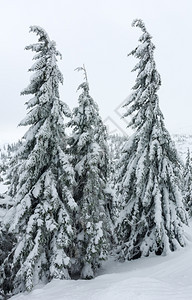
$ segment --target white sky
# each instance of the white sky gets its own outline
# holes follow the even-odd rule
[[[191,46],[192,12],[192,0],[81,0],[0,0],[0,18],[1,38],[0,56],[1,60],[0,67],[1,96],[0,131],[0,141],[16,141],[25,132],[27,128],[17,128],[18,123],[25,117],[26,113],[25,103],[30,97],[20,95],[21,90],[27,86],[31,75],[27,70],[33,64],[32,60],[34,53],[24,50],[24,46],[37,41],[36,35],[29,33],[29,25],[39,25],[47,31],[51,39],[56,41],[58,50],[62,53],[63,59],[58,64],[64,76],[64,84],[61,88],[61,99],[68,104],[71,109],[77,105],[78,94],[76,90],[83,79],[82,73],[74,72],[75,67],[86,65],[90,87],[90,94],[99,105],[101,114],[107,125],[114,122],[125,131],[126,124],[120,119],[115,111],[130,93],[136,77],[136,72],[130,73],[137,61],[126,55],[137,46],[141,31],[130,26],[134,18],[142,18],[148,30],[153,37],[153,42],[156,46],[155,55],[156,64],[162,80],[162,85],[159,91],[160,106],[165,117],[165,121],[168,131],[175,132],[181,129],[192,132],[192,98],[191,94],[192,78],[191,74],[192,64]]]

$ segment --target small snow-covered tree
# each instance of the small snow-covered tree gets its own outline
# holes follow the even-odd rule
[[[188,212],[189,212],[189,215],[192,216],[192,164],[191,160],[190,153],[189,149],[188,149],[185,166],[184,165],[183,180],[183,187],[184,199],[184,203]]]
[[[77,68],[85,73],[85,81],[79,86],[78,90],[82,88],[82,92],[79,97],[79,106],[74,109],[72,120],[69,124],[73,129],[70,145],[70,150],[73,157],[73,164],[75,171],[76,186],[74,193],[74,197],[78,207],[78,212],[76,217],[77,239],[77,247],[76,260],[74,266],[74,272],[78,274],[82,278],[92,278],[101,261],[105,259],[108,251],[108,234],[106,193],[105,193],[107,178],[108,156],[107,140],[106,129],[99,115],[98,106],[89,94],[89,86],[85,68]]]
[[[59,93],[59,83],[63,83],[63,77],[57,66],[57,56],[61,56],[57,50],[55,42],[50,40],[45,30],[37,26],[33,26],[29,29],[38,35],[38,43],[25,47],[37,53],[34,57],[35,62],[29,70],[34,72],[28,87],[23,90],[21,94],[26,95],[31,94],[35,96],[27,102],[28,113],[26,117],[19,125],[30,126],[25,135],[21,146],[13,159],[10,174],[11,181],[8,193],[15,201],[14,206],[8,212],[5,218],[5,226],[8,230],[8,232],[14,234],[16,239],[16,244],[11,253],[3,263],[1,269],[1,283],[7,293],[10,288],[15,293],[26,290],[30,291],[34,286],[40,282],[46,282],[54,278],[70,278],[69,270],[74,249],[73,242],[75,235],[72,218],[76,205],[72,195],[72,186],[74,182],[74,174],[73,169],[69,162],[69,158],[66,152],[66,137],[64,125],[64,116],[70,116],[69,108],[60,100]],[[7,282],[11,282],[11,287],[7,288]]]
[[[125,105],[126,109],[125,117],[132,116],[128,126],[131,126],[135,131],[128,141],[125,145],[119,161],[119,172],[117,180],[118,186],[118,198],[121,205],[121,210],[116,229],[119,242],[118,253],[119,259],[133,259],[142,256],[147,256],[153,253],[158,255],[165,254],[185,245],[185,238],[183,232],[183,224],[187,222],[186,215],[182,200],[181,187],[181,164],[174,145],[168,132],[165,127],[162,113],[159,107],[159,101],[157,92],[161,84],[160,76],[156,69],[153,53],[155,48],[142,20],[134,20],[133,26],[139,27],[143,33],[139,40],[141,44],[129,54],[140,60],[133,70],[138,72],[135,84],[133,88],[133,92]]]

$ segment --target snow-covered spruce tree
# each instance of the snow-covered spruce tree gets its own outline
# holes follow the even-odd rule
[[[139,61],[133,70],[138,72],[135,84],[133,88],[133,92],[125,105],[126,109],[125,117],[133,115],[128,127],[131,126],[135,131],[128,141],[125,145],[119,163],[119,172],[117,180],[118,186],[118,197],[121,204],[121,210],[116,229],[119,242],[118,253],[119,260],[129,260],[143,256],[147,256],[152,253],[158,255],[165,254],[185,245],[185,238],[183,232],[183,224],[187,222],[186,213],[183,205],[181,191],[181,164],[174,145],[169,134],[164,125],[163,116],[159,107],[159,102],[157,92],[161,84],[160,76],[156,69],[153,53],[155,48],[142,20],[135,20],[132,25],[140,28],[143,33],[139,40],[141,44],[129,54],[135,56]]]
[[[59,83],[62,83],[63,79],[62,75],[57,66],[57,56],[61,56],[57,50],[55,42],[50,40],[46,32],[41,27],[33,26],[29,30],[37,34],[39,42],[26,47],[26,49],[36,52],[34,65],[28,70],[34,72],[28,87],[22,91],[22,95],[32,94],[34,97],[26,103],[29,111],[26,117],[19,125],[30,126],[23,139],[22,145],[17,152],[12,164],[11,173],[11,181],[8,194],[15,199],[15,203],[13,207],[7,214],[5,218],[5,225],[11,233],[15,233],[16,245],[12,252],[4,262],[1,268],[1,283],[7,293],[11,288],[14,293],[26,290],[29,291],[39,282],[47,282],[54,278],[69,278],[70,261],[73,254],[73,246],[74,234],[72,216],[76,208],[76,204],[72,195],[72,187],[74,180],[74,173],[72,167],[69,162],[69,158],[66,152],[66,138],[64,124],[64,116],[69,116],[70,113],[66,105],[59,99]]]
[[[85,73],[85,81],[79,86],[78,90],[83,89],[78,100],[79,106],[74,109],[72,120],[69,124],[73,129],[70,143],[71,145],[70,150],[73,157],[73,164],[75,172],[76,185],[74,195],[75,200],[78,206],[78,210],[76,218],[77,238],[76,244],[77,246],[76,259],[74,265],[74,272],[78,277],[88,279],[93,278],[96,270],[102,261],[106,258],[108,249],[108,241],[107,206],[105,193],[107,178],[108,156],[107,140],[106,129],[101,119],[97,105],[89,94],[89,87],[85,67],[76,69]]]
[[[109,135],[108,138],[109,153],[109,157],[108,170],[109,168],[108,184],[107,193],[110,210],[110,218],[112,222],[111,226],[112,232],[112,241],[113,247],[117,242],[117,238],[115,232],[115,225],[116,221],[119,211],[119,206],[117,201],[116,184],[116,180],[118,172],[118,167],[117,165],[119,161],[123,147],[126,142],[128,138],[128,136],[113,135]]]
[[[184,199],[184,203],[186,207],[186,209],[189,213],[190,216],[192,216],[192,163],[190,155],[190,153],[189,149],[188,149],[185,166],[184,165],[183,180],[183,187]]]

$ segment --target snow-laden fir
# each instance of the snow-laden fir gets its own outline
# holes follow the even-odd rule
[[[159,255],[166,254],[179,248],[185,246],[186,243],[183,231],[183,224],[187,222],[187,218],[182,200],[181,185],[181,174],[182,166],[173,142],[168,132],[165,127],[162,113],[159,107],[159,101],[157,92],[161,84],[160,76],[156,69],[154,58],[154,46],[142,20],[135,20],[132,25],[138,27],[142,30],[142,35],[139,40],[141,44],[129,54],[135,56],[139,61],[133,70],[138,72],[135,84],[131,95],[125,105],[126,111],[124,117],[132,116],[128,126],[132,127],[135,131],[124,146],[123,152],[118,164],[119,174],[117,180],[118,200],[121,211],[117,222],[116,229],[119,245],[117,251],[119,259],[123,260],[137,258],[141,256],[147,256],[153,253]]]
[[[29,86],[22,91],[22,95],[32,94],[33,98],[27,102],[28,115],[19,125],[30,126],[24,137],[21,145],[12,161],[9,173],[10,186],[7,194],[14,198],[14,204],[4,219],[4,229],[14,236],[14,245],[1,266],[1,285],[6,293],[10,292],[17,293],[26,290],[30,291],[38,282],[47,282],[54,278],[66,279],[70,278],[69,271],[74,249],[74,233],[72,217],[76,207],[72,194],[72,185],[74,181],[74,174],[73,169],[69,161],[69,157],[66,153],[66,137],[64,125],[64,116],[69,117],[70,113],[68,107],[59,99],[59,83],[63,83],[63,77],[57,66],[57,57],[62,55],[56,50],[56,43],[50,40],[46,32],[41,27],[33,26],[29,29],[38,35],[38,43],[25,47],[37,53],[34,57],[35,62],[29,70],[35,72],[31,78]]]
[[[192,215],[192,162],[190,154],[189,148],[188,148],[186,160],[186,162],[184,166],[183,177],[183,191],[184,203],[188,212],[189,212],[190,218]]]
[[[99,110],[97,105],[93,99],[89,94],[89,86],[85,66],[77,69],[84,72],[85,80],[77,89],[82,91],[78,100],[78,107],[74,108],[71,121],[68,123],[72,128],[72,135],[70,141],[70,152],[73,158],[73,163],[75,174],[76,185],[74,189],[74,197],[78,207],[78,211],[75,220],[75,227],[77,228],[76,255],[75,267],[74,272],[81,278],[93,278],[98,267],[102,260],[106,260],[109,246],[109,227],[107,219],[107,198],[105,192],[107,183],[108,165],[108,150],[106,129],[99,114]]]

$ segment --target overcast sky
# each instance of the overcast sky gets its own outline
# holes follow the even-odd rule
[[[134,18],[142,18],[148,31],[153,37],[153,42],[156,46],[155,53],[156,64],[162,80],[162,85],[159,91],[160,106],[165,118],[166,127],[171,132],[183,131],[192,132],[192,97],[191,93],[192,81],[191,71],[192,67],[192,0],[186,0],[71,0],[0,0],[0,20],[1,36],[0,58],[1,63],[0,72],[1,91],[0,141],[16,141],[25,132],[27,128],[17,128],[18,123],[26,116],[26,108],[24,104],[29,98],[28,96],[20,96],[20,92],[29,84],[31,74],[27,71],[31,67],[34,53],[24,50],[25,46],[37,41],[36,35],[29,33],[29,25],[39,25],[47,31],[51,39],[56,41],[58,50],[62,53],[63,59],[57,63],[64,76],[64,83],[60,90],[61,99],[68,104],[71,109],[77,105],[78,95],[76,91],[83,78],[82,74],[74,71],[75,67],[86,65],[90,87],[90,93],[99,106],[101,115],[110,131],[119,130],[126,131],[126,125],[118,115],[122,111],[119,107],[130,93],[137,74],[131,72],[137,60],[126,55],[137,46],[141,31],[137,28],[130,27]]]

